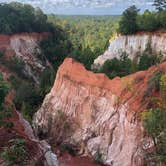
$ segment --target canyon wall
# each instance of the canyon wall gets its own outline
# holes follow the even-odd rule
[[[25,145],[27,153],[28,153],[26,157],[26,162],[22,165],[27,166],[38,166],[36,165],[43,166],[58,166],[57,156],[53,153],[49,144],[45,141],[39,141],[37,137],[35,137],[34,133],[31,126],[28,121],[25,120],[21,114],[17,111],[16,110],[13,103],[14,95],[13,91],[10,91],[8,95],[6,96],[5,101],[5,105],[11,106],[12,108],[12,114],[11,118],[8,119],[8,121],[13,123],[13,127],[12,128],[8,128],[0,127],[0,155],[2,152],[3,148],[8,146],[12,144],[10,142],[12,139],[21,138],[25,140]],[[1,158],[1,154],[0,156],[0,164],[1,166],[5,166],[9,165]]]
[[[108,50],[106,50],[104,54],[99,56],[94,62],[94,67],[97,68],[101,66],[105,61],[111,59],[115,57],[119,58],[122,53],[122,52],[126,52],[129,56],[130,59],[138,59],[140,54],[144,52],[148,44],[150,44],[151,47],[154,52],[159,53],[161,52],[165,57],[166,53],[166,32],[164,31],[158,31],[160,32],[149,33],[151,32],[144,33],[146,32],[132,35],[127,35],[117,36],[114,40],[110,40],[110,42]]]
[[[32,78],[37,84],[40,76],[40,73],[44,70],[47,62],[45,60],[44,62],[40,60],[39,56],[42,56],[41,50],[39,46],[39,42],[49,36],[49,33],[19,33],[21,34],[7,35],[0,34],[0,51],[3,55],[4,56],[3,59],[4,62],[1,61],[1,68],[4,68],[3,64],[7,64],[6,63],[10,66],[10,64],[8,64],[11,60],[11,58],[17,57],[17,59],[21,59],[21,63],[22,61],[24,64],[24,74],[31,78]]]
[[[95,74],[85,69],[83,65],[70,58],[66,58],[64,62],[60,67],[53,87],[50,93],[46,96],[42,105],[38,112],[35,114],[33,122],[34,128],[36,133],[41,136],[47,137],[55,143],[62,144],[70,144],[77,147],[80,151],[78,153],[80,154],[89,155],[96,159],[100,158],[104,164],[107,164],[111,166],[141,166],[145,164],[145,150],[153,148],[153,141],[144,132],[140,118],[141,112],[145,111],[147,103],[144,99],[144,94],[149,77],[158,69],[166,71],[166,62],[161,64],[160,67],[152,67],[146,71],[141,71],[123,78],[117,77],[110,81],[104,74]]]

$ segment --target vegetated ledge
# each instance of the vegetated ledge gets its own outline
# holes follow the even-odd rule
[[[162,35],[166,35],[166,29],[157,29],[159,30],[149,31],[138,31],[134,34],[130,34],[133,35],[147,35],[145,34],[150,35],[160,35],[158,36]],[[128,34],[129,36],[131,35],[129,34]]]

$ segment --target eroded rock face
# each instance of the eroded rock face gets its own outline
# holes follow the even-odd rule
[[[41,61],[38,56],[41,54],[41,50],[39,46],[39,42],[49,36],[49,33],[20,33],[22,34],[8,35],[0,35],[0,51],[4,54],[6,59],[10,62],[10,58],[16,57],[20,59],[24,62],[24,72],[27,76],[31,78],[37,83],[38,83],[39,77],[41,72],[45,69],[46,63]]]
[[[158,31],[160,32],[150,33],[143,33],[132,35],[128,35],[124,36],[124,35],[116,37],[113,41],[110,41],[110,44],[108,50],[106,50],[104,54],[99,56],[94,62],[94,67],[99,68],[106,60],[114,58],[114,57],[119,58],[122,53],[122,52],[126,52],[129,56],[129,58],[134,59],[136,58],[137,60],[139,54],[144,52],[144,51],[149,43],[151,47],[154,52],[161,53],[159,52],[163,53],[164,57],[166,54],[166,32],[164,31]]]
[[[104,74],[95,74],[85,69],[83,65],[76,62],[68,57],[60,67],[53,87],[50,93],[46,96],[42,106],[38,112],[34,115],[34,126],[36,133],[44,135],[53,138],[54,142],[59,141],[75,145],[79,147],[82,154],[89,154],[95,158],[101,156],[102,161],[106,164],[116,166],[142,166],[144,163],[144,150],[152,147],[153,145],[151,138],[145,137],[143,131],[142,124],[139,118],[140,113],[146,108],[146,102],[142,103],[142,101],[148,78],[157,68],[153,67],[146,71],[142,71],[123,78],[118,77],[110,81]],[[166,69],[166,62],[159,67]],[[61,137],[58,141],[56,137]],[[62,118],[62,122],[58,121]],[[57,129],[58,126],[60,130]]]
[[[13,105],[12,117],[8,120],[13,123],[13,127],[11,128],[6,129],[2,127],[0,129],[0,155],[4,147],[8,147],[10,143],[9,144],[10,140],[17,138],[21,138],[25,140],[25,144],[27,152],[28,152],[27,159],[26,163],[24,163],[24,166],[42,166],[40,165],[47,166],[58,166],[58,162],[57,157],[52,151],[50,145],[45,141],[39,141],[38,139],[34,134],[30,124],[25,120],[21,114],[17,111],[16,110],[13,104],[13,98],[14,96],[12,91],[6,96],[5,100],[5,104],[8,105]],[[7,166],[7,163],[0,157],[0,165],[3,166]]]

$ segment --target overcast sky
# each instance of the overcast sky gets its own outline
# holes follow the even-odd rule
[[[63,14],[71,15],[75,14],[78,15],[82,14],[87,15],[118,15],[122,13],[124,9],[126,9],[128,6],[135,5],[143,11],[143,10],[148,9],[153,9],[152,4],[153,4],[153,0],[14,0],[16,1],[24,3],[28,3],[36,7],[38,6],[39,7],[45,11],[46,13]],[[12,2],[12,0],[0,0],[0,2]]]

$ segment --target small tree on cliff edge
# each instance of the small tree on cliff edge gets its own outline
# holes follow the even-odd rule
[[[154,0],[154,2],[153,6],[155,6],[157,10],[161,11],[162,10],[166,10],[166,0]]]
[[[139,10],[140,9],[137,9],[135,5],[134,5],[130,7],[124,11],[121,19],[119,23],[119,32],[122,34],[132,34],[136,32],[138,27],[137,28],[137,24],[136,20]]]

